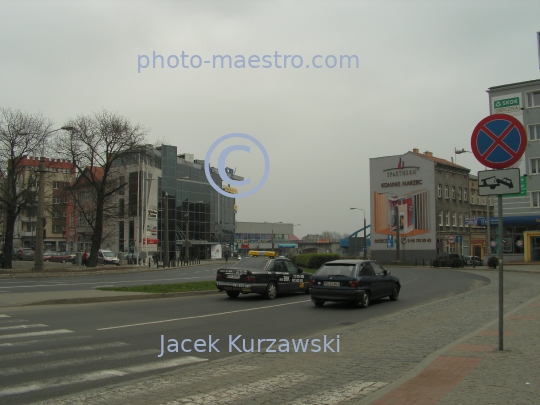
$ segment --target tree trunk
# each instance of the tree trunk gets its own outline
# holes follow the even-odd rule
[[[96,215],[95,224],[91,239],[91,247],[89,256],[88,261],[88,267],[96,267],[98,264],[98,253],[101,246],[103,230],[103,219],[104,197],[104,193],[101,189],[97,191],[98,199],[97,197]]]
[[[12,269],[13,251],[13,243],[14,231],[16,216],[11,210],[6,211],[6,218],[4,236],[4,254],[3,269]]]

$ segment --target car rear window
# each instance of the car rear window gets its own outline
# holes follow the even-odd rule
[[[354,276],[354,272],[355,266],[354,264],[338,264],[334,265],[324,264],[316,273],[316,275],[335,275],[350,276]]]
[[[264,258],[245,258],[240,261],[236,263],[231,267],[236,268],[243,269],[264,270],[268,261],[268,259]]]

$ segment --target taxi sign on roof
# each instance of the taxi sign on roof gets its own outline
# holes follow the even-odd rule
[[[266,257],[277,257],[277,253],[276,252],[266,251],[249,251],[248,254],[249,257],[265,256]]]

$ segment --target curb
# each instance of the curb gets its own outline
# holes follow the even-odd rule
[[[180,298],[196,296],[216,295],[222,291],[211,291],[198,291],[188,292],[166,293],[157,294],[152,293],[124,296],[94,297],[62,299],[40,301],[32,303],[9,306],[12,307],[45,305],[79,304],[93,303],[100,302],[130,301],[132,300],[157,299],[170,298]]]

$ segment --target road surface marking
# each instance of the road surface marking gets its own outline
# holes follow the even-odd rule
[[[167,402],[166,405],[202,404],[212,404],[210,403],[222,404],[234,402],[256,395],[264,394],[275,391],[277,389],[281,390],[303,382],[308,380],[312,377],[299,373],[288,373],[274,377],[261,380],[247,384],[240,384],[229,388],[217,390],[207,394],[192,395]]]
[[[7,339],[23,337],[37,336],[46,335],[58,334],[67,333],[71,333],[74,331],[63,329],[58,330],[46,331],[38,332],[24,333],[16,334],[4,335],[0,335],[0,339]]]
[[[189,364],[207,361],[206,359],[188,356],[183,358],[167,361],[161,361],[137,366],[114,369],[102,370],[94,372],[55,378],[27,383],[0,390],[0,397],[20,394],[47,389],[57,388],[69,385],[111,378],[124,376],[146,371],[151,371],[174,367]]]
[[[0,344],[0,347],[9,347],[24,346],[36,343],[44,342],[48,342],[52,340],[50,339],[38,339],[34,340],[17,342],[4,343]],[[93,338],[93,336],[89,335],[82,335],[80,336],[59,337],[55,336],[53,337],[55,342],[68,340],[81,339],[86,339]]]
[[[113,343],[99,344],[78,346],[61,348],[60,349],[40,350],[35,351],[12,354],[0,355],[0,361],[15,360],[36,357],[50,356],[58,354],[66,354],[72,352],[82,352],[96,350],[101,350],[126,346],[130,346],[130,344],[122,342],[111,342]]]
[[[145,350],[137,350],[113,354],[105,354],[93,356],[78,358],[67,360],[59,360],[42,363],[33,364],[29,366],[27,365],[22,368],[20,367],[13,367],[0,369],[0,376],[8,376],[33,372],[41,372],[45,370],[51,370],[58,369],[62,367],[71,367],[80,366],[91,363],[126,359],[127,358],[137,358],[149,355],[155,355],[159,353],[159,350],[155,349],[147,349]]]
[[[0,327],[0,331],[3,330],[25,329],[33,328],[46,327],[49,325],[41,324],[34,324],[32,325],[21,325],[4,327]]]
[[[96,329],[97,331],[103,330],[107,330],[140,326],[155,324],[186,320],[204,318],[237,313],[259,310],[278,307],[283,306],[292,305],[301,303],[310,302],[310,300],[301,301],[290,303],[280,304],[262,307],[231,311],[212,314],[171,319],[141,323],[109,327]]]
[[[11,316],[7,315],[0,314],[0,318],[4,318],[9,317]]]

